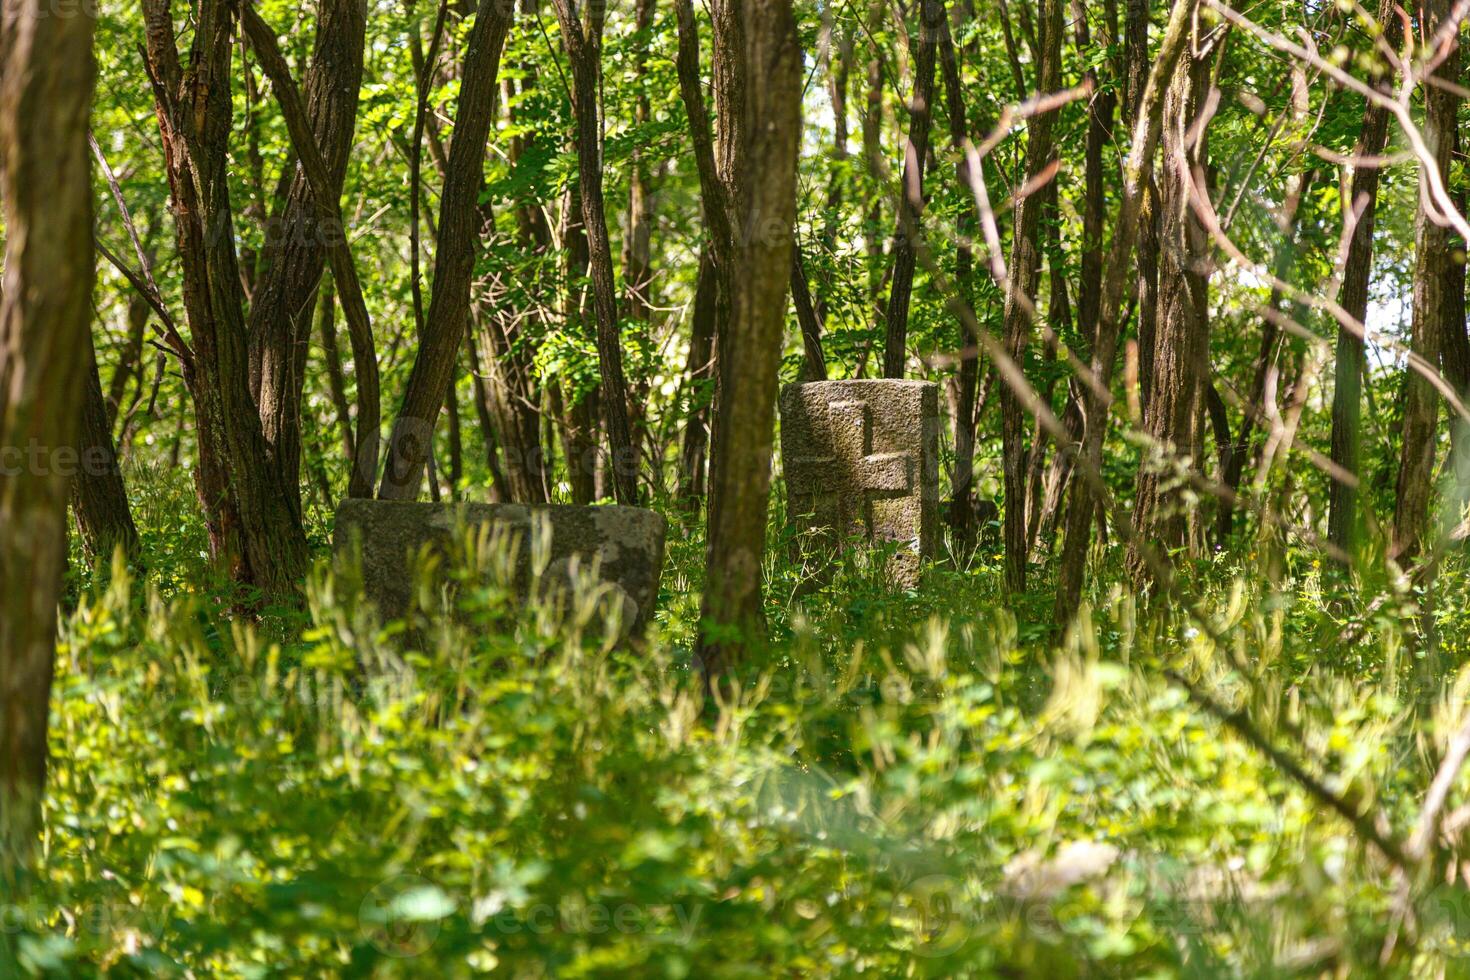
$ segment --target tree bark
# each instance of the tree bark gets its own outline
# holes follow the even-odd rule
[[[960,363],[954,425],[955,460],[951,480],[950,523],[956,546],[966,550],[974,541],[973,473],[976,430],[976,399],[979,371],[979,338],[973,335],[962,317],[958,338]],[[956,175],[962,197],[970,193],[969,161],[963,149],[970,132],[965,110],[963,87],[955,45],[947,21],[942,21],[939,42],[939,60],[946,90],[946,108],[952,149],[957,155]],[[975,223],[967,208],[957,223],[958,237],[955,267],[955,281],[966,304],[973,308],[973,250],[968,240]]]
[[[884,115],[883,90],[885,71],[885,59],[883,47],[873,43],[867,66],[864,111],[861,117],[861,130],[864,159],[872,186],[880,187],[884,173],[882,137]],[[883,199],[880,194],[871,192],[863,223],[868,277],[868,300],[875,316],[885,315],[885,310],[879,306],[879,296],[887,276],[882,268],[884,234],[881,228]],[[870,0],[868,8],[868,35],[883,30],[888,6],[883,0]],[[864,372],[861,364],[855,376],[861,377]],[[890,275],[893,268],[890,264],[885,272]]]
[[[490,381],[482,370],[476,345],[472,337],[466,345],[474,394],[474,403],[482,437],[486,464],[491,476],[491,485],[489,489],[489,502],[496,503],[511,502],[512,496],[509,480],[500,461],[497,425],[491,413],[492,394]]]
[[[312,300],[324,271],[330,244],[347,233],[326,216],[340,198],[353,141],[363,67],[366,14],[366,0],[323,0],[318,11],[313,55],[301,86],[305,119],[324,166],[329,202],[317,202],[305,169],[299,160],[291,165],[289,188],[268,220],[261,260],[262,275],[251,295],[248,323],[252,371],[263,434],[284,486],[300,511],[301,407],[313,319]],[[248,19],[252,0],[241,0]]]
[[[456,371],[468,319],[471,281],[481,220],[478,200],[482,184],[487,140],[494,113],[500,57],[514,13],[513,6],[500,0],[480,0],[468,37],[459,92],[455,127],[441,198],[433,288],[425,328],[388,446],[388,457],[379,490],[380,499],[414,499],[418,495],[432,444],[433,427]]]
[[[630,426],[628,390],[624,373],[612,254],[607,227],[602,176],[602,140],[598,96],[601,85],[601,19],[606,9],[600,4],[589,5],[590,24],[583,26],[571,0],[554,0],[572,76],[572,104],[577,127],[577,150],[582,213],[588,244],[602,395],[601,402],[608,435],[614,495],[618,505],[632,506],[638,504],[638,457]]]
[[[822,326],[810,290],[799,244],[793,243],[791,278],[791,287],[792,298],[803,342],[803,364],[801,377],[803,381],[825,381],[828,376],[826,363],[821,344]]]
[[[1432,216],[1429,193],[1421,162],[1419,206],[1416,222],[1416,253],[1410,343],[1412,353],[1432,367],[1440,364],[1444,338],[1465,324],[1464,262],[1455,260],[1451,230]],[[1425,547],[1437,445],[1440,397],[1430,381],[1410,366],[1406,366],[1399,470],[1395,490],[1395,509],[1390,556],[1406,569]],[[1433,76],[1448,85],[1423,85],[1425,105],[1423,136],[1440,174],[1447,180],[1458,141],[1458,127],[1460,56],[1458,44],[1452,43]],[[1432,32],[1449,12],[1449,0],[1427,0],[1424,9],[1433,22],[1424,29]]]
[[[115,427],[129,384],[135,382],[140,387],[143,383],[143,344],[150,313],[148,301],[136,292],[129,296],[127,314],[129,327],[127,339],[109,381],[106,396],[110,424]]]
[[[1083,395],[1084,437],[1076,466],[1091,474],[1100,474],[1102,442],[1106,430],[1108,402],[1102,397],[1110,385],[1122,321],[1123,303],[1145,190],[1152,176],[1154,157],[1162,125],[1163,95],[1188,40],[1188,27],[1199,0],[1186,0],[1174,6],[1151,71],[1139,97],[1123,172],[1123,187],[1105,270],[1097,333],[1090,368],[1100,387],[1087,386]],[[1093,520],[1099,500],[1088,478],[1075,479],[1067,513],[1063,554],[1059,566],[1053,618],[1058,627],[1071,622],[1079,607]]]
[[[623,244],[623,263],[628,319],[641,323],[649,321],[652,300],[651,239],[653,212],[653,197],[650,187],[651,171],[644,150],[636,145],[630,158],[628,219]],[[646,89],[647,81],[648,42],[655,10],[654,0],[637,0],[635,10],[635,85],[637,89],[632,120],[636,127],[646,126],[650,118],[650,104]]]
[[[732,213],[735,206],[735,190],[729,169],[734,157],[733,149],[742,127],[743,88],[738,60],[743,57],[737,24],[716,20],[713,92],[719,129],[718,138],[712,130],[700,70],[699,42],[691,0],[675,0],[678,36],[676,71],[689,125],[700,190],[701,207],[707,233],[698,276],[686,370],[689,412],[680,459],[679,498],[692,510],[707,489],[707,454],[716,387],[717,338],[724,334],[730,313],[730,272],[735,241]],[[730,0],[725,0],[715,11],[728,15]]]
[[[742,235],[735,244],[731,272],[731,312],[728,332],[720,344],[720,392],[713,435],[706,582],[696,656],[708,677],[726,671],[746,642],[763,631],[761,576],[768,508],[775,405],[793,243],[800,134],[801,52],[791,0],[749,0],[733,11],[724,0],[717,18],[716,52],[728,51],[733,28],[739,32],[743,126],[732,173],[738,175],[741,193],[735,196],[742,227],[764,233]]]
[[[1095,343],[1101,301],[1106,229],[1106,198],[1104,152],[1113,140],[1118,97],[1114,86],[1103,86],[1095,68],[1087,72],[1095,93],[1090,102],[1084,156],[1084,179],[1082,228],[1076,310],[1076,328],[1082,342],[1080,354],[1086,360]],[[1075,451],[1065,448],[1053,455],[1043,481],[1041,511],[1036,521],[1038,541],[1051,542],[1073,472]],[[1069,380],[1067,401],[1061,419],[1071,439],[1079,441],[1083,432],[1083,381],[1075,376]],[[1078,50],[1089,50],[1093,45],[1083,0],[1071,0],[1075,42]],[[1105,43],[1112,44],[1117,28],[1111,3],[1104,10]],[[1147,8],[1143,7],[1144,29],[1146,38]],[[1146,46],[1141,52],[1146,59]]]
[[[1026,509],[1027,492],[1024,412],[1019,393],[1004,384],[1000,390],[1004,500],[1003,531],[1005,588],[1016,593],[1025,589],[1028,552]],[[1033,193],[1017,204],[1004,315],[1003,340],[1010,358],[1020,365],[1028,345],[1038,290],[1041,264],[1040,219],[1045,207],[1045,194]],[[1062,0],[1043,0],[1041,15],[1041,56],[1038,68],[1039,92],[1046,94],[1059,90],[1062,23]],[[1053,133],[1056,111],[1037,114],[1029,124],[1023,179],[1032,180],[1055,161]]]
[[[919,41],[913,53],[913,93],[909,108],[909,131],[905,149],[902,184],[899,190],[897,228],[893,240],[893,271],[888,302],[885,312],[885,336],[883,376],[887,378],[903,378],[907,352],[907,326],[916,258],[914,244],[918,234],[923,206],[924,169],[928,158],[936,57],[939,33],[946,26],[943,0],[920,0]]]
[[[1365,363],[1364,340],[1341,325],[1337,331],[1330,445],[1330,459],[1353,479],[1331,479],[1329,486],[1328,538],[1330,542],[1349,554],[1356,553],[1362,532],[1356,481],[1360,473],[1362,381]],[[1337,301],[1346,313],[1361,324],[1366,317],[1373,260],[1373,241],[1380,168],[1375,161],[1353,164],[1346,207],[1357,215],[1343,267]],[[1366,101],[1353,158],[1359,161],[1381,155],[1387,143],[1389,111],[1371,101]],[[1396,0],[1382,0],[1377,13],[1385,44],[1396,50],[1400,45],[1403,33]],[[1386,91],[1393,85],[1391,75],[1377,80],[1376,85]]]
[[[346,393],[346,384],[337,337],[335,317],[336,302],[332,279],[324,277],[318,289],[317,308],[318,331],[327,375],[329,394],[336,414],[346,458],[351,466],[356,454],[350,408]]]
[[[102,391],[90,329],[84,341],[86,366],[83,373],[78,466],[72,489],[73,509],[85,555],[92,562],[109,562],[118,546],[130,560],[137,557],[139,541],[113,442],[110,415]]]
[[[553,443],[541,441],[541,393],[534,367],[535,348],[532,340],[539,326],[540,312],[517,314],[493,303],[476,307],[473,313],[475,328],[470,347],[477,363],[483,363],[482,400],[492,420],[505,463],[501,475],[506,500],[523,503],[545,503],[551,499],[550,462],[547,454]],[[552,250],[552,232],[543,209],[532,203],[514,208],[518,241],[527,254],[547,260]],[[519,127],[527,131],[511,140],[511,161],[519,161],[531,149],[533,137],[529,127]],[[519,125],[518,111],[509,96],[514,94],[515,79],[506,79],[506,115],[513,126]],[[534,65],[524,62],[520,67],[522,94],[537,83]],[[541,273],[536,280],[538,289],[558,277]],[[484,225],[494,225],[485,204]]]
[[[565,409],[559,412],[563,447],[572,499],[574,504],[587,505],[598,499],[599,441],[599,401],[596,389],[581,390],[574,380],[558,381],[558,396]],[[578,184],[568,184],[563,196],[561,229],[562,254],[562,280],[564,287],[564,318],[568,326],[582,336],[586,333],[589,303],[588,289],[590,252]]]
[[[271,30],[250,5],[241,6],[243,29],[271,81],[316,214],[317,245],[327,253],[348,326],[353,349],[359,407],[354,457],[348,488],[349,497],[369,497],[376,472],[380,419],[379,371],[370,318],[340,210],[341,178],[334,177],[313,133],[307,103],[296,86]],[[265,433],[278,423],[286,441],[284,454],[278,445],[275,458],[284,483],[298,495],[289,502],[299,511],[299,428],[301,381],[293,381],[292,401],[279,400],[271,407],[272,390],[264,382],[260,387],[261,402],[279,422],[262,422]],[[294,332],[296,376],[304,375],[309,346],[311,290],[302,297],[302,311],[291,314],[293,321],[303,323]],[[312,290],[320,280],[322,267],[319,255],[297,256],[299,263],[310,262],[315,273]]]
[[[1199,423],[1208,373],[1208,283],[1209,239],[1190,202],[1196,168],[1203,168],[1206,155],[1203,131],[1191,142],[1191,131],[1209,79],[1210,61],[1201,53],[1192,53],[1178,64],[1164,102],[1160,227],[1164,234],[1160,252],[1159,313],[1153,344],[1153,377],[1145,386],[1144,427],[1154,448],[1139,467],[1134,492],[1133,525],[1139,538],[1167,552],[1182,549],[1193,553],[1200,543],[1200,516],[1177,488],[1176,465],[1198,470]],[[1149,580],[1149,571],[1139,554],[1132,553],[1128,563],[1135,582],[1142,584]],[[1162,453],[1163,459],[1150,458],[1154,452]]]
[[[691,319],[691,333],[685,369],[686,421],[680,456],[677,497],[687,510],[696,510],[706,488],[706,454],[709,437],[709,420],[712,397],[713,347],[716,322],[716,293],[719,288],[707,245],[702,252]]]
[[[193,473],[215,561],[235,581],[268,597],[294,597],[309,555],[295,487],[288,487],[272,459],[251,391],[249,345],[242,284],[235,247],[229,185],[228,141],[232,128],[232,7],[224,0],[201,0],[193,10],[193,35],[186,73],[179,56],[170,0],[143,0],[147,60],[172,201],[190,347],[171,337],[195,410],[199,462]]]
[[[86,136],[95,71],[92,48],[94,17],[84,5],[65,17],[41,0],[9,0],[0,15],[0,164],[6,238],[3,295],[0,299],[0,531],[0,889],[8,896],[21,896],[37,842],[47,767],[47,726],[56,642],[56,616],[66,558],[66,508],[69,486],[67,455],[76,458],[79,419],[71,408],[82,402],[94,277],[90,158]]]

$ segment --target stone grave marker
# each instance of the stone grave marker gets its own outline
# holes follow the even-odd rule
[[[456,537],[487,525],[491,534],[513,542],[513,584],[522,601],[529,600],[532,586],[533,539],[539,526],[550,537],[541,589],[551,599],[572,580],[574,567],[585,573],[596,567],[598,577],[621,605],[623,631],[641,631],[650,620],[657,600],[667,529],[667,519],[653,511],[635,507],[445,503],[345,499],[337,510],[332,550],[340,558],[353,558],[360,552],[363,591],[385,620],[402,617],[410,607],[415,587],[416,559],[425,544],[445,560],[454,553]]]
[[[855,380],[785,385],[780,396],[782,458],[786,477],[788,516],[800,532],[804,549],[829,549],[855,539],[872,543],[895,543],[900,546],[889,565],[890,574],[898,586],[916,585],[923,560],[934,556],[938,530],[938,387],[933,383],[907,380]]]

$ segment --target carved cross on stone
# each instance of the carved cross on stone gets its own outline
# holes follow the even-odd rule
[[[938,470],[937,465],[938,387],[925,382],[885,380],[810,383],[786,386],[781,395],[782,449],[788,494],[788,517],[802,534],[799,545],[806,551],[825,549],[857,539],[869,542],[895,542],[901,546],[889,569],[900,585],[916,583],[921,559],[933,555],[937,524]]]
[[[798,512],[813,512],[845,534],[862,534],[872,539],[883,530],[874,528],[872,501],[881,497],[908,496],[913,491],[915,454],[911,452],[874,453],[871,417],[867,405],[859,401],[833,401],[828,407],[833,442],[840,453],[818,457],[803,457],[795,460],[787,483]]]

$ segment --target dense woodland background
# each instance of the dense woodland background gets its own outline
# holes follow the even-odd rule
[[[83,6],[14,0],[0,19],[0,138],[7,252],[0,338],[0,972],[393,975],[781,972],[975,975],[1454,973],[1470,931],[1463,848],[1470,810],[1459,776],[1470,747],[1465,600],[1470,438],[1462,44],[1470,1],[1070,0],[644,0],[577,6],[570,0],[205,0]],[[586,609],[520,609],[471,546],[459,625],[426,606],[405,623],[379,624],[325,559],[334,507],[342,497],[649,505],[670,517],[670,558],[654,629],[634,650],[605,645]],[[798,562],[784,514],[775,399],[783,382],[916,377],[942,385],[943,542],[919,589],[890,589],[881,558],[854,547],[820,570]],[[595,929],[585,912],[627,907],[637,925]]]

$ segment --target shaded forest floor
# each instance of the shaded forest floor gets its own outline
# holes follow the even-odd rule
[[[1205,564],[1191,571],[1190,591],[1234,650],[1221,650],[1178,613],[1144,609],[1105,564],[1085,623],[1054,646],[1045,568],[1032,595],[1000,597],[998,557],[983,550],[963,568],[936,566],[913,593],[890,593],[872,563],[856,557],[812,592],[774,531],[767,577],[770,648],[715,700],[688,668],[703,551],[698,527],[672,533],[657,622],[643,650],[607,650],[591,601],[569,612],[520,608],[494,585],[465,591],[466,628],[432,617],[382,630],[321,564],[308,589],[307,613],[268,612],[252,625],[225,615],[233,599],[203,587],[203,532],[185,523],[187,489],[172,478],[135,481],[151,584],[76,568],[59,657],[42,884],[24,906],[7,906],[0,936],[25,969],[62,975],[460,976],[493,969],[508,975],[1290,975],[1348,970],[1438,975],[1470,935],[1470,906],[1461,887],[1417,884],[1412,899],[1351,828],[1170,682],[1167,670],[1195,678],[1350,799],[1376,804],[1395,827],[1410,827],[1438,754],[1430,736],[1456,728],[1466,693],[1464,569],[1452,563],[1441,576],[1435,664],[1427,664],[1410,596],[1337,586],[1320,566],[1287,558],[1275,588],[1258,571]]]

